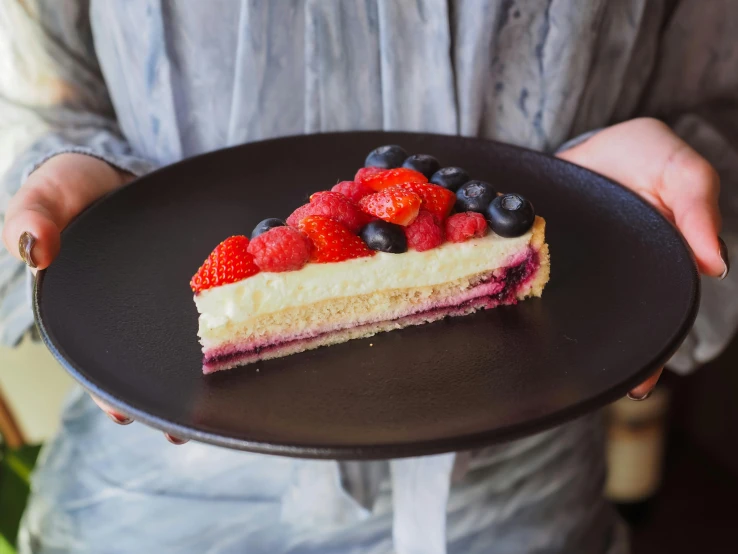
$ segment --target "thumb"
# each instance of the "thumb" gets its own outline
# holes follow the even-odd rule
[[[69,223],[91,203],[130,180],[133,176],[119,171],[101,160],[82,154],[68,154],[56,155],[36,169],[18,191],[9,204],[3,228],[3,241],[9,252],[32,268],[46,269],[58,254],[60,247],[60,234]]]
[[[721,219],[718,203],[720,184],[718,175],[712,166],[695,151],[686,145],[677,151],[666,164],[661,179],[660,193],[664,201],[672,211],[675,223],[686,239],[694,253],[701,271],[706,274],[714,276],[724,275],[728,268],[719,237]]]

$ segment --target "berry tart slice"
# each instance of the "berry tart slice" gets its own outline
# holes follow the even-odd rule
[[[284,221],[272,217],[259,223],[249,237],[232,236],[217,246],[190,282],[199,314],[199,335],[204,354],[203,371],[208,373],[372,335],[376,333],[472,313],[476,310],[510,304],[532,296],[540,296],[549,278],[549,253],[545,238],[545,222],[525,197],[512,193],[501,194],[489,183],[471,179],[462,168],[440,166],[435,158],[422,154],[410,156],[399,146],[390,145],[375,149],[352,181],[340,182],[329,191],[316,192]]]

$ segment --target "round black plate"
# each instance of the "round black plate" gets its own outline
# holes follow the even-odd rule
[[[47,345],[71,374],[89,390],[136,419],[176,435],[234,448],[285,455],[324,458],[387,458],[465,449],[534,433],[601,407],[619,397],[673,355],[694,321],[699,294],[699,276],[690,251],[675,228],[637,196],[614,183],[581,168],[535,152],[493,142],[436,135],[363,132],[290,137],[221,150],[163,168],[110,195],[82,214],[64,233],[61,254],[51,268],[39,274],[35,291],[36,317]],[[410,152],[435,154],[443,164],[465,167],[473,177],[528,196],[546,221],[552,260],[552,277],[541,299],[350,342],[203,377],[196,311],[188,281],[216,244],[231,234],[247,234],[264,217],[286,217],[312,193],[352,177],[369,150],[386,143],[400,143]]]

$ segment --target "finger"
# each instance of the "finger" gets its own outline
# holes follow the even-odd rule
[[[32,174],[9,203],[3,228],[3,241],[9,252],[32,268],[45,269],[58,254],[60,246],[60,234],[70,221],[89,205],[100,197],[123,184],[127,177],[100,160],[79,154],[63,154],[50,159]]]
[[[177,437],[174,436],[168,433],[164,433],[166,439],[171,443],[175,445],[182,445],[188,442],[190,440]]]
[[[57,255],[60,247],[60,230],[48,211],[42,205],[25,202],[22,208],[9,209],[3,231],[3,239],[8,251],[24,262],[33,269],[45,269]]]
[[[633,389],[628,393],[628,397],[633,400],[644,400],[649,397],[656,385],[664,369],[660,369],[645,381]]]
[[[671,156],[664,169],[659,192],[660,196],[672,211],[675,223],[692,249],[701,271],[708,275],[717,277],[723,275],[727,268],[727,260],[722,257],[719,235],[721,227],[721,220],[718,203],[720,184],[718,175],[707,161],[685,144]]]
[[[92,399],[108,416],[112,421],[120,425],[127,425],[133,422],[133,419],[128,417],[114,409],[98,398],[92,395],[90,395]]]

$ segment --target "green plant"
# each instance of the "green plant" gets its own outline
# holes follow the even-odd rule
[[[28,446],[13,450],[6,447],[4,443],[0,443],[0,554],[11,554],[15,552],[13,546],[16,542],[20,520],[26,505],[30,489],[30,476],[41,446]]]

